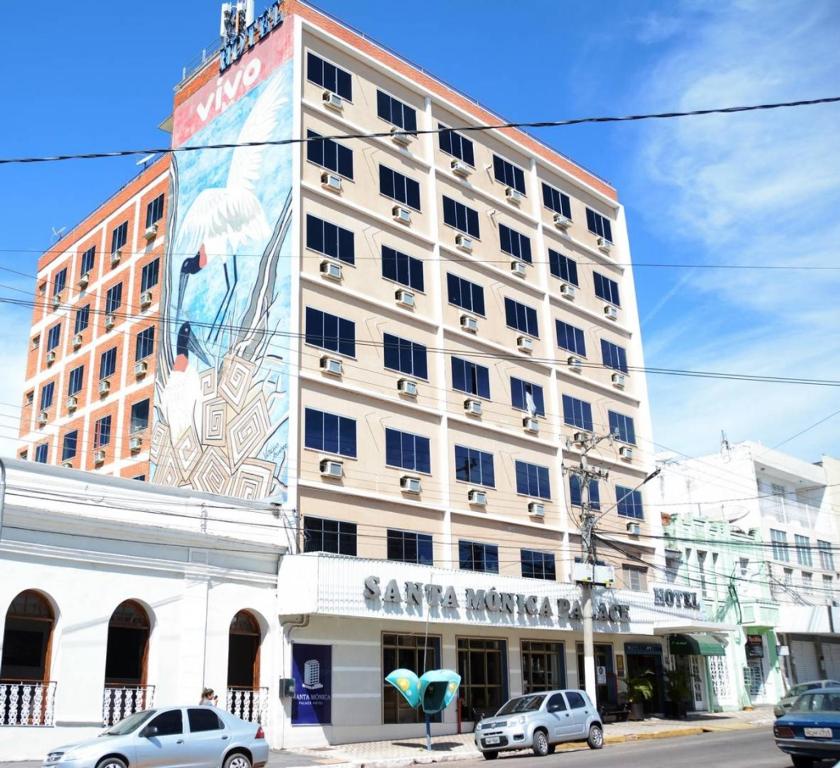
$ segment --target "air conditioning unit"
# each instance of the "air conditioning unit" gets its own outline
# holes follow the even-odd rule
[[[623,460],[627,461],[631,461],[633,458],[633,448],[626,446],[621,446],[619,449],[619,455]]]
[[[321,275],[329,279],[337,281],[341,281],[343,277],[342,267],[340,264],[327,260],[325,260],[320,263],[320,271]]]
[[[567,217],[561,213],[555,213],[553,217],[553,222],[556,227],[562,230],[568,229],[572,222],[570,218]]]
[[[572,439],[573,443],[580,444],[586,442],[588,438],[588,434],[582,431],[574,432]]]
[[[606,305],[604,308],[604,313],[607,318],[611,320],[617,320],[618,314],[617,308],[612,305]]]
[[[69,468],[71,469],[73,468],[72,461],[67,460],[62,462],[61,466],[65,468]]]
[[[321,176],[321,184],[324,188],[334,192],[342,192],[342,178],[336,174],[327,172],[323,172]]]
[[[69,396],[66,401],[66,408],[70,413],[76,410],[78,406],[78,400],[76,396]]]
[[[528,505],[528,511],[531,516],[543,518],[545,514],[545,507],[543,503],[537,502],[530,502]]]
[[[421,494],[421,482],[420,478],[407,475],[403,475],[400,480],[400,486],[402,491],[406,493],[417,494]]]
[[[137,378],[141,377],[145,375],[148,371],[148,362],[145,360],[140,360],[135,362],[134,369],[134,373]]]
[[[478,322],[476,318],[470,315],[462,314],[460,318],[460,325],[463,330],[472,333],[477,333],[478,329]]]
[[[524,417],[523,420],[523,426],[526,431],[535,434],[539,432],[539,423],[536,418],[528,417]]]
[[[418,387],[416,382],[410,379],[399,379],[397,384],[399,393],[411,397],[417,397],[418,393]]]
[[[335,376],[343,376],[343,364],[341,360],[337,358],[326,356],[322,356],[320,359],[320,368],[324,373]]]
[[[98,391],[101,397],[108,394],[110,390],[110,381],[107,379],[103,379],[99,381]]]
[[[153,224],[145,228],[144,237],[147,242],[152,241],[157,238],[158,228],[158,224]]]
[[[80,276],[78,283],[79,289],[83,289],[87,287],[89,283],[90,277],[88,271]]]
[[[322,95],[322,100],[325,106],[326,106],[337,111],[343,111],[344,100],[337,94],[329,90],[325,90]]]
[[[392,210],[392,217],[398,222],[405,225],[411,225],[411,213],[409,209],[402,206],[394,206]]]
[[[46,410],[39,411],[38,419],[38,423],[41,427],[46,424],[48,420],[48,414]]]
[[[104,324],[107,331],[113,328],[115,324],[115,316],[112,314],[107,314],[105,317],[105,321]]]
[[[575,356],[571,356],[567,359],[567,363],[570,369],[576,372],[581,372],[583,363],[581,359]]]
[[[46,355],[46,362],[48,366],[54,363],[56,359],[56,352],[53,350],[49,350]]]
[[[329,459],[323,459],[320,463],[320,473],[323,477],[340,478],[343,476],[343,462]]]
[[[409,146],[413,138],[413,134],[406,133],[396,126],[391,129],[391,137],[393,142],[398,145],[404,147]]]
[[[619,389],[624,389],[626,380],[625,374],[618,372],[614,372],[611,376],[612,385]]]
[[[117,265],[120,262],[122,254],[122,249],[117,249],[111,253],[110,259],[110,263],[112,267]]]
[[[598,237],[597,242],[597,246],[603,253],[608,254],[610,253],[612,247],[612,243],[604,237]]]
[[[142,436],[137,435],[135,436],[131,436],[129,442],[129,447],[131,452],[136,452],[140,450],[142,446]]]
[[[515,275],[522,278],[526,277],[527,269],[525,263],[521,261],[517,260],[512,260],[510,266],[511,272]]]
[[[519,205],[523,199],[523,195],[517,190],[511,187],[507,187],[505,190],[505,195],[508,201],[514,204]]]
[[[480,506],[487,506],[487,495],[485,491],[476,489],[471,489],[468,493],[468,500],[471,505]]]
[[[78,349],[83,343],[83,338],[82,333],[78,333],[73,336],[72,344],[74,349]]]
[[[415,296],[412,292],[404,289],[400,289],[395,292],[395,301],[402,306],[413,309],[416,305]]]
[[[140,298],[140,303],[142,308],[148,308],[152,303],[152,293],[150,289],[141,293]]]
[[[456,247],[464,252],[469,253],[473,253],[473,240],[469,237],[463,234],[457,234],[455,240]]]
[[[468,399],[464,401],[464,408],[466,413],[470,415],[476,416],[480,416],[482,413],[482,405],[481,401],[473,399]]]
[[[533,341],[530,337],[524,336],[519,336],[516,342],[517,348],[520,352],[529,353],[529,354],[533,352]]]
[[[462,161],[454,158],[451,162],[451,169],[454,174],[462,178],[468,178],[472,171],[469,165]]]
[[[560,292],[562,296],[570,300],[574,300],[577,292],[577,288],[573,285],[569,283],[562,283],[560,287]]]
[[[641,532],[641,525],[637,522],[628,522],[626,525],[626,529],[629,535],[634,536],[639,536]]]
[[[98,465],[103,464],[105,460],[105,449],[98,449],[94,451],[94,463]]]

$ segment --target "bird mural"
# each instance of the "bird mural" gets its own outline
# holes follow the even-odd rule
[[[201,435],[201,386],[199,373],[191,355],[196,357],[207,366],[213,365],[195,336],[190,322],[183,322],[178,331],[176,347],[176,355],[161,398],[161,408],[168,424],[173,443],[177,442],[191,427],[195,427],[197,434]]]

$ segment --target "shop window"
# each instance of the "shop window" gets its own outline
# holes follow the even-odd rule
[[[425,671],[440,668],[440,651],[441,641],[440,637],[425,637],[418,635],[383,634],[382,645],[383,676],[398,668],[410,669],[420,675]],[[387,682],[383,687],[383,724],[420,723],[424,721],[422,710],[411,708],[400,694]],[[433,720],[440,723],[440,715],[435,715]]]
[[[483,716],[495,713],[507,699],[507,668],[506,664],[507,652],[506,641],[499,639],[469,638],[457,638],[458,673],[461,677],[460,695],[462,702],[463,719],[476,721]]]
[[[528,641],[521,641],[523,688],[525,694],[566,688],[565,654],[564,643]]]

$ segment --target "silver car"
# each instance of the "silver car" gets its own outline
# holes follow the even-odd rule
[[[225,711],[209,706],[158,708],[138,712],[101,733],[98,737],[52,750],[43,763],[44,768],[159,768],[258,768],[267,764],[269,751],[262,727],[242,720]]]
[[[532,749],[537,756],[544,756],[554,752],[556,743],[568,741],[586,741],[591,749],[600,749],[604,744],[603,726],[600,716],[584,690],[569,689],[529,694],[511,699],[493,716],[484,718],[476,725],[474,736],[476,745],[486,759],[495,759],[501,751],[525,749]]]
[[[820,688],[833,687],[840,687],[840,682],[832,680],[820,680],[801,683],[793,686],[783,698],[774,706],[774,715],[778,718],[787,714],[798,697],[808,691]]]

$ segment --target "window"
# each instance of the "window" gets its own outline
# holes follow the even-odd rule
[[[39,347],[40,343],[40,335],[35,335],[37,336],[32,337],[32,349],[36,349]]]
[[[64,268],[57,272],[53,281],[53,296],[57,296],[63,291],[66,286],[67,270],[68,269]]]
[[[88,327],[89,323],[90,305],[86,305],[76,310],[74,325],[74,333],[77,334],[82,332]]]
[[[570,504],[573,506],[582,506],[582,488],[580,476],[576,474],[569,474]],[[591,509],[600,510],[600,495],[599,484],[597,480],[593,479],[589,481],[588,492],[588,502]]]
[[[558,347],[574,353],[584,357],[586,356],[586,350],[585,339],[583,330],[560,320],[556,320],[556,330]]]
[[[394,370],[412,376],[424,379],[428,379],[427,364],[427,350],[424,345],[385,333],[383,337],[384,355],[384,364],[386,369]]]
[[[147,229],[152,226],[163,217],[164,201],[164,194],[161,194],[147,204],[146,215],[146,221],[145,225]]]
[[[180,709],[177,709],[164,712],[156,716],[149,722],[147,727],[153,726],[157,728],[157,732],[156,736],[178,735],[183,733],[182,715]]]
[[[464,136],[452,130],[447,130],[445,126],[439,123],[439,146],[442,151],[466,163],[471,166],[475,166],[473,142]]]
[[[622,578],[625,588],[635,591],[646,591],[646,573],[644,569],[624,564],[622,567]]]
[[[477,211],[444,195],[443,198],[443,212],[445,225],[446,224],[476,239],[480,238],[479,219]]]
[[[538,415],[545,416],[544,396],[542,387],[511,376],[511,401],[514,408]]]
[[[574,426],[587,431],[593,431],[593,425],[591,404],[568,395],[563,395],[562,398],[564,417],[564,423],[570,426]]]
[[[159,280],[159,275],[160,261],[159,258],[143,266],[141,273],[141,292],[147,291],[158,284]]]
[[[353,179],[353,153],[351,149],[329,138],[321,138],[321,135],[311,130],[307,130],[307,160],[351,180]]]
[[[124,247],[127,241],[127,232],[128,222],[125,221],[112,231],[111,250],[111,254]]]
[[[106,295],[105,310],[106,314],[113,314],[121,306],[122,300],[122,281],[108,289]]]
[[[617,440],[624,443],[635,445],[636,441],[635,437],[634,422],[632,417],[616,413],[612,411],[608,411],[609,432]]]
[[[515,469],[517,493],[544,499],[551,499],[549,476],[549,472],[548,468],[518,460],[515,461]]]
[[[386,442],[386,465],[430,474],[430,442],[429,438],[388,428],[385,432]]]
[[[571,219],[571,213],[570,200],[569,196],[545,183],[542,184],[543,202],[545,207],[570,219]]]
[[[793,587],[793,570],[789,568],[784,568],[784,574],[783,583],[785,587]]]
[[[810,547],[810,541],[808,537],[797,534],[795,534],[795,544],[798,564],[812,567],[812,559]]]
[[[421,210],[419,182],[385,166],[379,165],[380,194],[404,204],[417,211]]]
[[[556,580],[555,561],[555,556],[551,553],[522,549],[521,552],[521,562],[522,576],[525,578],[532,578],[548,580]]]
[[[564,643],[521,640],[523,690],[524,694],[562,689],[566,687],[565,660]],[[549,712],[566,709],[566,704],[562,694],[556,694],[549,699],[547,707]],[[552,708],[555,703],[560,705]]]
[[[108,415],[96,421],[95,425],[94,444],[94,448],[100,448],[106,446],[110,443],[111,432],[112,416]]]
[[[433,540],[431,535],[407,531],[388,529],[387,534],[387,560],[426,565],[433,565]]]
[[[627,373],[628,372],[625,349],[618,346],[604,339],[601,339],[602,362],[604,366]]]
[[[506,297],[505,302],[506,325],[534,337],[539,337],[537,315],[536,309],[523,304]]]
[[[822,586],[826,600],[829,601],[831,600],[831,596],[834,588],[833,583],[833,577],[830,575],[825,575],[825,573],[822,577]]]
[[[616,306],[620,306],[619,288],[616,282],[596,272],[593,273],[595,292],[596,296]]]
[[[54,399],[54,392],[55,382],[48,382],[42,386],[40,394],[40,410],[46,410],[50,408]]]
[[[355,323],[307,306],[306,311],[306,323],[305,340],[307,344],[333,351],[351,357],[355,356]]]
[[[99,376],[100,380],[108,378],[115,372],[117,347],[114,347],[103,352],[100,358],[100,365]]]
[[[576,261],[551,249],[548,250],[549,259],[549,265],[551,274],[566,282],[579,287],[579,282]]]
[[[416,670],[440,668],[440,637],[426,637],[422,635],[382,634],[382,669],[387,670],[402,668]],[[410,707],[404,698],[392,685],[383,681],[383,718],[385,724],[423,723],[424,719],[423,709]],[[431,716],[433,721],[441,722],[440,714]]]
[[[532,263],[531,246],[530,239],[526,236],[502,224],[499,224],[500,244],[501,250],[506,253],[525,262]]]
[[[611,224],[610,220],[592,210],[587,207],[586,212],[587,224],[589,231],[597,235],[606,239],[607,241],[612,242]]]
[[[813,574],[806,572],[802,572],[801,577],[801,583],[803,591],[807,594],[813,593]]]
[[[64,435],[62,446],[62,461],[67,461],[72,459],[76,456],[78,440],[78,430],[74,430]]]
[[[457,638],[458,673],[462,679],[460,692],[464,716],[476,720],[485,715],[489,716],[498,711],[507,699],[507,645],[506,640],[478,638]]]
[[[304,552],[329,552],[339,554],[355,556],[357,551],[357,526],[353,523],[306,516],[304,520]]]
[[[132,434],[147,429],[149,425],[149,421],[150,403],[149,399],[145,399],[131,406],[130,425],[130,431]]]
[[[789,562],[789,554],[787,544],[786,532],[770,529],[773,555],[773,559],[785,562]]]
[[[377,94],[377,113],[379,117],[396,126],[406,131],[416,131],[417,126],[415,109],[378,89]]]
[[[525,191],[524,173],[522,169],[494,154],[493,159],[494,175],[497,181],[516,190],[524,195]]]
[[[699,573],[699,577],[702,596],[705,598],[709,597],[709,593],[706,572],[706,563],[707,553],[703,551],[697,551],[697,569]]]
[[[455,472],[457,480],[488,487],[495,487],[493,454],[455,444]]]
[[[459,544],[459,569],[481,572],[498,573],[498,547],[494,545],[461,540]]]
[[[644,516],[641,491],[617,485],[616,486],[617,512],[619,516],[627,517],[642,520]]]
[[[448,301],[452,304],[479,315],[485,315],[484,292],[483,287],[448,272],[447,274]]]
[[[50,328],[48,332],[47,343],[47,351],[50,351],[58,347],[60,340],[60,322]]]
[[[312,409],[305,408],[305,447],[330,453],[351,457],[356,457],[356,423],[353,419]]]
[[[47,463],[48,459],[48,443],[42,443],[37,445],[35,451],[35,461],[38,463]]]
[[[665,563],[666,577],[666,581],[672,584],[676,582],[678,576],[681,563],[681,554],[678,552],[670,552],[666,550]]]
[[[749,558],[739,558],[739,574],[741,578],[745,578],[748,576],[749,568]]]
[[[354,233],[348,230],[320,219],[312,215],[307,215],[306,222],[306,247],[330,257],[351,264],[355,263],[354,248]]]
[[[827,570],[834,571],[834,564],[831,543],[827,541],[819,540],[817,541],[820,557],[820,562],[822,570]]]
[[[419,259],[409,256],[394,249],[383,245],[382,250],[382,276],[397,283],[422,292],[424,287],[423,262]]]
[[[350,73],[324,60],[308,51],[307,62],[307,79],[312,82],[334,93],[347,100],[352,102],[352,83]]]
[[[72,396],[75,395],[82,390],[84,378],[84,365],[80,365],[70,371],[68,382],[68,396]]]
[[[489,371],[486,367],[453,356],[451,360],[453,389],[488,399],[490,398]]]
[[[152,326],[138,333],[136,338],[135,349],[135,361],[141,360],[151,355],[154,350],[155,328]]]
[[[91,247],[82,254],[80,266],[80,274],[87,274],[91,272],[94,266],[95,260],[95,255],[96,251],[95,247]]]
[[[224,724],[212,708],[206,707],[200,708],[191,708],[187,710],[190,733],[212,731],[224,729]]]
[[[25,403],[27,406],[31,406],[33,404],[34,400],[34,390],[31,390],[26,393],[25,398]]]

